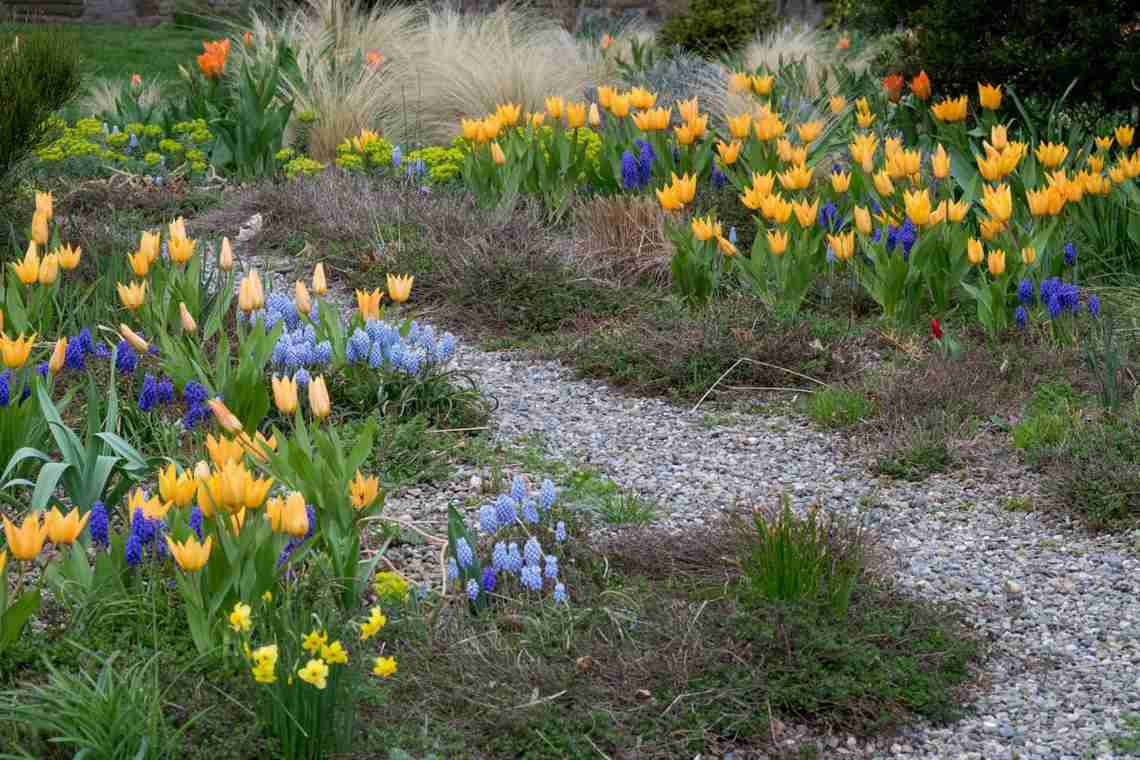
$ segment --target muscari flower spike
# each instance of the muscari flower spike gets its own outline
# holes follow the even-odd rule
[[[536,565],[541,561],[543,554],[541,547],[537,539],[532,535],[526,542],[523,552],[527,563],[532,565]]]
[[[558,582],[554,587],[553,600],[557,603],[565,604],[568,603],[568,598],[565,586],[562,582]]]
[[[96,501],[92,506],[91,511],[91,515],[88,522],[88,529],[92,544],[97,547],[105,548],[109,546],[109,541],[108,518],[105,506],[102,501]]]
[[[528,564],[522,568],[520,576],[520,581],[522,585],[532,591],[540,591],[543,584],[543,580],[538,566],[534,564]]]
[[[461,537],[456,540],[456,557],[460,567],[466,568],[471,566],[474,562],[474,553],[466,538]]]
[[[498,524],[495,507],[491,504],[484,504],[479,511],[479,524],[480,528],[484,533],[493,534],[498,530]]]
[[[522,515],[524,522],[531,524],[537,524],[540,518],[537,510],[536,503],[533,499],[527,499],[523,506]]]
[[[480,592],[480,585],[474,578],[467,580],[466,591],[468,598],[472,601],[476,600]]]
[[[564,521],[558,521],[555,531],[555,541],[560,544],[565,542],[567,539],[567,531]]]

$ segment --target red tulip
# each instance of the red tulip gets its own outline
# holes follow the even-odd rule
[[[931,327],[931,332],[935,340],[942,340],[943,336],[943,331],[940,323],[938,319],[932,318],[930,323]]]

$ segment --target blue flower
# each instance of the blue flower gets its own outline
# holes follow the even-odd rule
[[[818,211],[818,222],[820,226],[829,231],[837,231],[842,224],[842,220],[838,212],[837,206],[832,202],[828,202]]]
[[[554,586],[553,599],[555,603],[564,604],[568,604],[568,598],[565,586],[562,582],[559,582]]]
[[[90,328],[83,327],[76,337],[76,341],[81,351],[85,354],[92,354],[96,352],[96,348]]]
[[[545,563],[544,574],[546,578],[553,579],[557,578],[559,572],[558,561],[557,557],[553,555],[545,555]]]
[[[1028,316],[1026,309],[1022,306],[1017,306],[1014,316],[1017,327],[1024,328],[1027,322]]]
[[[47,361],[45,361],[38,364],[36,368],[36,373],[42,378],[46,378],[49,372],[49,365]]]
[[[738,239],[736,227],[734,226],[730,226],[728,238],[729,242],[735,245]]]
[[[549,479],[544,479],[541,485],[539,497],[539,501],[541,508],[545,511],[550,509],[555,502],[556,496],[556,491],[554,483]]]
[[[711,174],[711,179],[714,187],[718,189],[724,186],[728,182],[728,178],[724,172],[718,166],[714,164]]]
[[[484,504],[479,511],[479,524],[482,531],[488,534],[494,534],[498,528],[498,524],[495,507],[491,504]]]
[[[565,542],[567,539],[567,532],[565,522],[561,520],[557,522],[555,532],[555,541],[560,544]]]
[[[483,571],[481,584],[484,592],[490,593],[494,591],[496,587],[496,570],[492,567],[485,567]]]
[[[0,407],[7,407],[10,401],[10,386],[12,375],[11,370],[5,370],[0,373]]]
[[[105,506],[102,501],[96,500],[92,506],[88,523],[88,529],[92,544],[97,547],[104,548],[109,546],[108,518]]]
[[[641,189],[641,172],[640,165],[637,159],[629,150],[623,151],[621,162],[621,174],[623,187],[628,190]]]
[[[85,369],[85,353],[83,345],[77,337],[68,343],[65,353],[65,367],[74,370],[81,370]]]
[[[510,562],[509,561],[508,551],[505,543],[500,541],[494,545],[492,553],[492,565],[496,571],[504,571],[508,570]]]
[[[1077,251],[1074,243],[1070,241],[1064,247],[1064,262],[1066,266],[1072,266],[1075,264],[1077,256]]]
[[[523,506],[522,515],[524,521],[530,524],[537,524],[540,518],[536,506],[536,502],[532,499],[527,499]]]
[[[464,568],[470,567],[474,561],[473,551],[465,537],[457,538],[455,552],[460,566]]]
[[[183,389],[183,400],[188,405],[193,405],[205,403],[209,396],[208,391],[204,386],[196,381],[191,380],[187,382]]]
[[[400,145],[395,145],[392,151],[391,158],[391,163],[393,168],[399,168],[402,160],[402,151]]]
[[[528,564],[536,565],[541,561],[543,554],[541,547],[537,539],[532,535],[526,542],[523,552],[525,559]]]
[[[512,479],[510,495],[515,501],[521,503],[525,498],[527,494],[526,482],[521,475],[515,475]]]
[[[137,565],[142,561],[143,555],[143,545],[142,541],[137,533],[133,532],[128,537],[125,547],[125,558],[128,566],[133,567]]]
[[[330,342],[326,340],[319,343],[314,346],[313,352],[315,363],[322,366],[329,364],[332,359],[333,350]]]
[[[168,378],[164,377],[159,380],[157,387],[157,395],[159,403],[165,404],[173,402],[174,396],[174,389],[173,382]]]
[[[1059,317],[1063,311],[1064,305],[1058,292],[1054,292],[1049,299],[1047,303],[1048,312],[1051,319],[1055,319]]]
[[[196,504],[191,510],[189,517],[189,526],[196,536],[199,541],[203,541],[202,523],[203,525],[203,513]]]
[[[139,409],[144,412],[148,412],[158,404],[158,396],[157,383],[153,374],[147,373],[144,378],[138,402]]]
[[[1020,302],[1025,305],[1032,305],[1035,297],[1036,290],[1032,281],[1028,278],[1024,278],[1019,282],[1018,293],[1018,297]]]
[[[517,509],[516,502],[508,495],[502,494],[496,498],[495,507],[497,520],[500,526],[506,526],[515,523],[517,518]]]
[[[305,368],[301,368],[294,374],[293,379],[299,386],[304,387],[310,382],[310,373]]]
[[[459,569],[457,564],[455,558],[449,558],[447,565],[447,579],[453,581],[459,578]]]
[[[641,140],[636,140],[635,144],[639,149],[640,188],[648,185],[652,178],[652,168],[653,164],[656,159],[656,155],[653,148],[649,142]]]
[[[133,373],[137,365],[137,354],[125,339],[119,342],[117,346],[116,363],[116,368],[120,374],[129,374]]]
[[[522,585],[532,591],[540,591],[543,584],[543,580],[538,566],[534,564],[528,564],[522,568],[520,576],[520,581]]]
[[[1088,295],[1088,309],[1090,316],[1095,318],[1099,316],[1100,312],[1100,300],[1098,296],[1094,295]]]
[[[480,592],[480,587],[478,582],[474,578],[467,580],[466,589],[466,593],[469,599],[472,601],[476,600]]]
[[[517,543],[511,542],[508,549],[507,560],[507,570],[512,573],[518,573],[523,565],[523,559],[520,553]]]

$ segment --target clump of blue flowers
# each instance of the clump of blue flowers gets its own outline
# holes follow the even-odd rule
[[[346,361],[349,365],[366,366],[376,370],[384,369],[411,375],[418,375],[431,369],[445,365],[452,359],[456,346],[456,338],[450,333],[436,334],[431,326],[412,321],[405,336],[396,325],[378,320],[369,320],[363,328],[357,328],[349,338],[346,347]]]
[[[624,150],[622,157],[622,183],[624,188],[628,190],[638,190],[647,186],[652,178],[652,165],[656,158],[654,150],[648,142],[641,140],[636,140],[634,146],[635,150]]]
[[[1083,305],[1080,288],[1074,283],[1065,281],[1058,277],[1051,277],[1044,280],[1035,288],[1032,281],[1027,278],[1020,281],[1018,288],[1019,305],[1014,309],[1014,323],[1020,328],[1027,326],[1030,316],[1029,309],[1039,302],[1050,321],[1055,321],[1067,314],[1076,316],[1080,314],[1083,306],[1087,308],[1089,315],[1094,318],[1099,316],[1101,307],[1100,300],[1096,295],[1088,294]]]

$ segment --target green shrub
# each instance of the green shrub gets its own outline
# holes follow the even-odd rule
[[[17,37],[0,36],[0,91],[3,95],[3,105],[0,109],[0,181],[43,140],[49,127],[48,118],[77,94],[81,83],[80,61],[75,40],[59,31],[34,31]]]
[[[808,397],[807,407],[808,415],[818,424],[825,427],[844,427],[853,425],[871,414],[872,405],[869,399],[859,391],[836,387],[827,387]]]
[[[777,20],[770,0],[691,0],[687,10],[668,19],[661,27],[658,34],[659,42],[666,47],[679,46],[687,50],[707,55],[738,50],[756,33],[771,28]]]
[[[884,32],[900,25],[910,28],[914,34],[899,38],[908,68],[926,70],[939,92],[977,94],[977,82],[1013,84],[1020,96],[1033,95],[1049,101],[1059,97],[1075,78],[1079,81],[1070,98],[1075,102],[1092,101],[1111,109],[1128,109],[1140,100],[1132,84],[1140,64],[1140,14],[1131,0],[1091,0],[1081,3],[1060,3],[1053,0],[927,0],[917,3],[894,0],[873,0],[854,4],[853,24]]]
[[[1101,420],[1085,423],[1073,430],[1063,446],[1044,462],[1045,479],[1050,498],[1045,500],[1079,517],[1092,527],[1112,529],[1136,527],[1140,513],[1140,420],[1132,416],[1120,417],[1110,416]]]
[[[1023,450],[1033,458],[1038,458],[1062,445],[1072,431],[1077,414],[1077,395],[1067,383],[1046,383],[1038,387],[1028,405],[1023,419],[1012,428],[1014,446]]]

